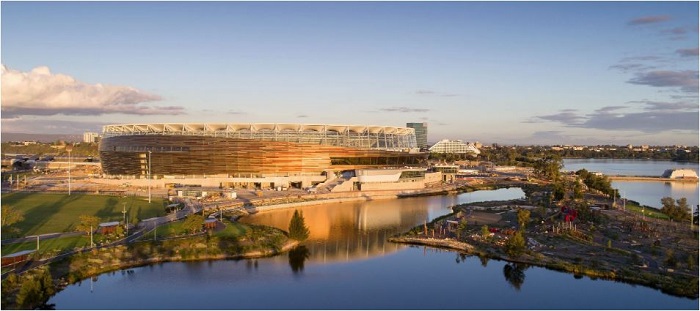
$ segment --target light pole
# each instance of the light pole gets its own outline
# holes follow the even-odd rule
[[[151,150],[149,150],[148,153],[148,180],[149,178],[148,185],[148,202],[151,203]]]
[[[68,153],[69,160],[68,169],[68,195],[71,195],[71,152],[73,148],[74,147],[70,144],[66,145],[65,149]]]

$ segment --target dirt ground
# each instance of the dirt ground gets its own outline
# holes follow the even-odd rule
[[[523,260],[534,262],[550,263],[563,262],[567,265],[600,272],[604,275],[613,275],[624,280],[643,275],[640,279],[649,285],[673,292],[675,287],[683,287],[681,296],[698,297],[697,286],[687,286],[688,280],[697,282],[698,272],[698,226],[691,228],[689,223],[680,223],[644,217],[631,211],[615,210],[598,210],[591,221],[575,220],[571,222],[565,222],[558,208],[549,209],[528,207],[532,213],[525,230],[528,251]],[[454,214],[433,223],[434,232],[428,230],[428,238],[452,239],[504,254],[503,247],[518,227],[517,208],[522,202],[506,201],[482,205],[475,203],[456,207]],[[487,240],[482,237],[482,225],[486,225],[491,229],[492,237]],[[677,279],[680,285],[672,283]],[[658,280],[663,280],[666,284],[661,284]]]

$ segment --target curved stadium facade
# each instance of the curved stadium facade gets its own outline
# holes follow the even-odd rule
[[[147,175],[149,170],[154,176],[173,175],[215,175],[231,177],[257,177],[303,175],[316,175],[328,170],[338,171],[342,170],[368,168],[414,166],[421,164],[427,158],[427,154],[418,152],[414,129],[403,127],[347,125],[265,124],[168,123],[164,124],[130,124],[108,125],[103,127],[103,137],[99,148],[103,172],[108,175]]]

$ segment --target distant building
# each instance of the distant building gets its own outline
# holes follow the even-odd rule
[[[698,179],[698,175],[697,174],[694,170],[688,169],[670,169],[665,171],[662,175],[663,178],[680,179]]]
[[[423,149],[428,148],[427,137],[428,126],[426,122],[422,123],[407,123],[405,127],[412,128],[415,130],[416,141],[417,143],[417,147]]]
[[[479,150],[474,144],[470,143],[465,143],[460,140],[453,140],[443,139],[429,148],[430,153],[443,153],[462,154],[466,154],[470,153],[476,155],[480,154]]]
[[[83,142],[87,143],[91,143],[98,142],[99,137],[100,137],[98,133],[92,132],[85,132],[83,135]]]

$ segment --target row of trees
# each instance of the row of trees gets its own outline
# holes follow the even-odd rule
[[[691,215],[690,208],[685,197],[674,201],[674,199],[670,197],[665,197],[661,199],[662,207],[661,212],[667,215],[671,220],[680,222],[685,221],[690,221]]]
[[[488,148],[483,148],[478,158],[493,162],[497,165],[526,166],[533,166],[538,159],[549,157],[570,158],[601,158],[624,159],[645,159],[668,160],[684,162],[698,162],[699,154],[697,146],[680,149],[673,147],[656,148],[661,150],[634,151],[624,146],[603,146],[603,148],[585,148],[581,150],[568,149],[556,151],[546,146],[500,146],[495,144]]]
[[[10,143],[2,143],[0,148],[3,153],[24,154],[36,155],[40,156],[47,155],[68,156],[68,152],[62,148],[54,148],[51,146],[62,145],[58,142],[54,144],[45,144],[41,143],[30,145],[14,145]],[[91,156],[95,157],[99,155],[97,143],[80,143],[74,145],[70,155],[78,157],[85,156]]]
[[[588,188],[597,190],[611,197],[616,195],[615,190],[611,185],[610,179],[603,175],[599,176],[594,174],[589,173],[586,169],[581,169],[575,173],[584,183]]]

